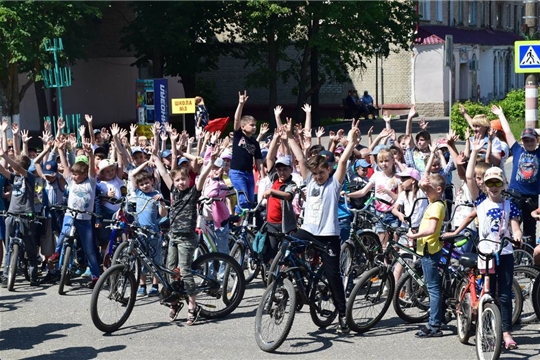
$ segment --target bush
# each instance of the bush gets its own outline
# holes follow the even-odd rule
[[[517,89],[509,92],[503,100],[490,102],[487,106],[480,103],[467,100],[463,104],[466,109],[468,114],[473,117],[479,114],[486,114],[489,119],[493,120],[497,118],[491,111],[492,105],[496,105],[501,106],[508,121],[515,137],[519,139],[521,130],[524,128],[525,106],[525,93],[524,89]],[[451,128],[459,135],[461,139],[464,139],[465,129],[469,126],[466,120],[461,114],[459,110],[459,102],[454,104],[453,103],[451,114]]]

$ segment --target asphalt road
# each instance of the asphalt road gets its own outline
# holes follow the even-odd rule
[[[393,312],[392,307],[379,324],[371,331],[363,335],[354,334],[344,335],[336,334],[336,324],[325,330],[318,329],[312,322],[308,311],[304,309],[296,315],[292,329],[285,343],[273,354],[262,352],[256,344],[254,337],[254,316],[262,291],[262,285],[259,279],[250,284],[238,309],[224,319],[209,321],[202,319],[191,327],[185,326],[186,310],[182,310],[177,321],[173,323],[168,323],[168,308],[161,306],[156,298],[138,298],[130,318],[120,330],[110,335],[103,334],[93,326],[89,312],[90,292],[76,280],[64,296],[57,295],[57,284],[32,289],[20,279],[13,292],[0,291],[0,356],[1,360],[16,359],[274,359],[290,355],[297,359],[350,359],[354,358],[375,359],[475,359],[474,339],[470,340],[471,345],[460,344],[456,335],[455,320],[450,323],[442,338],[418,339],[413,336],[419,325],[405,324]],[[510,352],[503,352],[503,359],[540,359],[540,324],[534,324],[516,328],[514,335],[520,349]]]

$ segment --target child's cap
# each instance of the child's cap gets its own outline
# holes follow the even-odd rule
[[[360,167],[364,168],[368,168],[371,167],[371,163],[370,165],[365,159],[360,159],[356,161],[354,165],[355,170],[359,168]]]
[[[499,180],[505,182],[505,177],[503,172],[500,168],[496,167],[492,167],[488,169],[487,169],[484,174],[484,182],[493,179]]]
[[[501,123],[499,119],[495,119],[497,120],[493,120],[489,123],[491,124],[491,128],[496,130],[503,131],[503,129]]]
[[[531,138],[536,139],[538,135],[537,134],[535,129],[530,127],[528,127],[523,130],[521,134],[521,138]]]
[[[339,146],[335,148],[334,153],[340,154],[344,152],[345,148],[343,146]]]
[[[55,175],[57,172],[57,162],[53,161],[48,161],[47,163],[46,161],[44,168],[43,166],[43,171],[42,171],[44,175]]]
[[[279,164],[281,164],[292,168],[292,162],[290,157],[288,156],[285,156],[278,158],[275,164],[276,166]]]
[[[223,159],[222,158],[218,158],[214,161],[213,166],[215,167],[224,168],[226,164],[225,163]]]
[[[446,138],[442,138],[440,139],[439,139],[437,143],[437,147],[440,149],[443,148],[448,147],[447,140]]]
[[[99,129],[94,129],[93,132],[95,134],[101,133],[101,130]]]
[[[94,150],[94,154],[103,154],[106,158],[107,154],[107,150],[103,147],[96,147]]]
[[[232,153],[229,151],[224,151],[221,156],[222,159],[227,160],[232,160]]]
[[[79,162],[83,162],[87,164],[88,165],[89,165],[89,161],[87,156],[85,155],[80,155],[75,158],[75,163]]]
[[[396,174],[397,177],[409,177],[413,178],[418,181],[420,181],[421,177],[420,172],[417,170],[413,168],[407,168],[402,171]]]
[[[108,167],[114,166],[117,164],[110,159],[104,159],[100,161],[98,165],[98,174],[103,170]]]
[[[177,165],[179,166],[184,163],[188,162],[190,161],[186,158],[184,157],[182,157],[178,160]]]
[[[335,161],[335,159],[334,154],[327,150],[323,150],[319,152],[320,157],[321,156],[324,156],[327,160],[328,163],[334,163]]]
[[[388,150],[389,148],[385,145],[377,145],[372,151],[370,154],[373,155],[377,155],[380,151],[384,149],[384,150]]]
[[[131,155],[133,155],[138,152],[140,152],[144,154],[148,154],[147,153],[144,149],[144,148],[137,146],[135,147],[133,147],[131,151]]]
[[[161,158],[165,158],[171,155],[172,154],[171,150],[167,149],[163,151],[162,150],[161,157]]]

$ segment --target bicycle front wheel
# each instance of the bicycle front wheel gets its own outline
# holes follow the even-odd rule
[[[494,303],[486,303],[482,312],[479,316],[479,320],[481,317],[482,326],[480,326],[480,322],[477,324],[476,339],[477,358],[482,360],[499,359],[501,351],[502,339],[502,321],[499,309]]]
[[[15,279],[17,271],[17,267],[19,254],[19,244],[13,243],[12,248],[10,256],[9,268],[7,280],[7,285],[8,291],[13,291],[14,287]]]
[[[276,272],[279,266],[279,264],[282,260],[283,256],[281,249],[280,249],[272,261],[272,263],[266,275],[267,277],[266,282],[268,287],[272,282],[273,282],[276,274]]]
[[[528,252],[526,250],[520,249],[514,249],[513,252],[514,263],[514,267],[523,266],[531,266],[534,264],[532,255]]]
[[[513,278],[512,291],[512,325],[516,324],[520,318],[522,312],[523,304],[523,296],[521,288],[519,283],[516,278]]]
[[[347,303],[347,321],[349,328],[354,331],[362,333],[367,331],[377,324],[382,318],[388,309],[392,301],[392,296],[394,292],[394,278],[392,273],[387,272],[385,268],[376,267],[364,273],[352,291]]]
[[[279,348],[285,340],[289,333],[294,320],[296,304],[296,296],[294,287],[290,280],[285,278],[278,278],[277,282],[269,284],[264,293],[257,309],[255,321],[255,339],[260,349],[266,352],[272,352]]]
[[[242,269],[236,261],[230,256],[225,254],[214,252],[202,256],[193,262],[192,266],[196,288],[196,302],[201,308],[201,315],[206,318],[220,318],[229,314],[237,308],[244,296],[246,284]]]
[[[418,323],[423,322],[429,318],[429,295],[425,290],[409,273],[402,276],[397,285],[393,300],[393,306],[398,316],[403,320],[410,323]]]
[[[127,263],[130,259],[130,255],[128,252],[128,247],[129,243],[127,241],[123,241],[116,249],[113,255],[111,262],[111,267],[117,264],[123,264]],[[133,272],[135,278],[138,284],[141,274],[141,261],[137,258],[134,265]]]
[[[536,278],[533,285],[531,297],[533,307],[537,318],[540,319],[540,273]]]
[[[61,267],[61,275],[58,290],[59,295],[63,295],[65,293],[64,290],[64,286],[68,285],[68,284],[70,280],[70,271],[69,267],[72,254],[72,247],[70,246],[66,246],[64,250],[63,259],[63,261]]]
[[[112,266],[106,271],[102,275],[97,282],[92,293],[90,308],[90,312],[93,323],[100,330],[106,333],[110,333],[119,329],[128,319],[133,309],[136,298],[137,283],[132,272],[126,270],[125,264],[117,264]]]

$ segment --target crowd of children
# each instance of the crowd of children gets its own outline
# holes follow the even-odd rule
[[[170,223],[167,267],[180,269],[189,295],[188,326],[196,322],[200,310],[193,295],[194,281],[188,270],[197,244],[196,227],[201,205],[203,220],[215,231],[217,250],[228,254],[229,216],[254,206],[256,198],[265,203],[264,219],[270,232],[295,232],[296,237],[328,243],[329,252],[322,255],[334,302],[339,314],[339,331],[348,332],[345,316],[346,301],[339,266],[340,245],[348,238],[352,220],[348,207],[362,208],[371,193],[375,194],[374,212],[388,224],[410,227],[405,243],[415,240],[430,295],[430,315],[428,324],[415,335],[420,338],[442,336],[443,315],[437,266],[442,253],[440,237],[443,221],[451,216],[452,206],[456,209],[453,219],[454,233],[466,230],[497,242],[505,235],[521,241],[520,218],[532,220],[523,226],[523,234],[535,238],[535,220],[540,218],[538,206],[540,150],[536,130],[527,127],[521,134],[521,144],[516,141],[500,107],[491,109],[500,119],[492,126],[485,115],[470,117],[461,109],[472,130],[463,152],[456,150],[457,136],[451,132],[443,139],[432,139],[423,118],[419,123],[421,131],[413,137],[411,124],[417,110],[413,106],[409,112],[405,134],[398,136],[391,126],[390,118],[384,113],[385,129],[372,140],[373,129],[368,130],[369,146],[360,145],[359,125],[353,121],[350,131],[331,132],[328,147],[320,143],[325,129],[315,131],[317,144],[312,143],[311,108],[305,104],[306,123],[293,125],[291,119],[281,120],[282,107],[275,108],[276,130],[267,140],[263,139],[269,127],[265,124],[258,139],[256,119],[242,113],[249,95],[240,93],[232,133],[222,138],[220,132],[210,133],[199,127],[195,139],[185,132],[179,133],[169,124],[153,124],[151,139],[136,135],[137,125],[131,125],[129,132],[114,124],[110,128],[94,129],[92,116],[85,116],[86,124],[79,129],[80,145],[75,134],[64,134],[65,122],[59,118],[56,134],[51,134],[50,123],[45,123],[42,151],[27,147],[30,137],[15,124],[11,125],[12,139],[7,138],[8,123],[5,118],[0,125],[2,143],[0,147],[0,185],[4,191],[0,209],[22,215],[20,230],[26,248],[31,286],[38,286],[38,260],[50,265],[40,282],[55,282],[58,278],[58,263],[63,239],[73,225],[77,229],[87,268],[79,271],[90,278],[89,286],[93,287],[103,269],[110,232],[101,220],[113,217],[119,206],[106,198],[122,198],[126,186],[140,224],[158,233],[160,219],[168,217]],[[511,290],[513,266],[511,244],[503,250],[496,277],[502,311],[504,338],[507,349],[517,346],[511,335]],[[160,290],[156,277],[148,291],[145,272],[141,277],[138,296],[157,296]],[[14,231],[14,215],[0,222],[0,235],[9,251],[7,241]],[[530,200],[518,206],[502,197],[502,190],[507,188]],[[269,235],[264,261],[270,263],[278,248],[277,239]],[[510,181],[501,168],[511,153],[514,159]],[[62,204],[85,213],[59,212],[48,207]],[[379,224],[376,229],[384,248],[389,235]],[[238,199],[228,197],[225,189],[231,185],[241,192]],[[157,249],[162,242],[158,235],[147,240],[150,249]],[[177,317],[180,306],[172,304],[169,317],[172,321]],[[200,110],[198,125],[208,124],[208,114]],[[214,199],[213,203],[198,205],[201,195]],[[452,177],[457,175],[462,181],[455,191],[452,186]],[[4,261],[2,284],[5,287],[8,262]],[[154,261],[163,262],[160,251],[154,251]],[[537,248],[534,261],[540,262],[540,252]],[[32,217],[44,217],[38,226]],[[473,244],[468,242],[463,250],[470,251]],[[396,269],[395,276],[400,277],[401,269]]]

